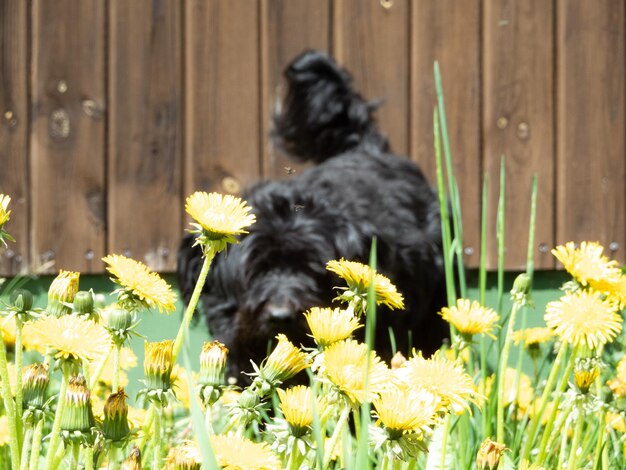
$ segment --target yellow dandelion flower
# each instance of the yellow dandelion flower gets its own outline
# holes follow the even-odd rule
[[[196,443],[190,440],[185,440],[178,446],[171,448],[166,458],[166,469],[177,469],[200,470],[201,468],[202,460],[200,451]]]
[[[583,241],[578,249],[573,241],[561,245],[552,250],[552,254],[561,262],[566,270],[581,284],[585,286],[597,281],[619,274],[619,268],[617,262],[613,260],[609,260],[603,253],[604,248],[598,243],[594,242],[587,242]]]
[[[73,311],[71,305],[79,289],[79,281],[80,273],[76,272],[61,270],[59,274],[52,281],[48,291],[48,300],[46,308],[46,312],[50,315],[55,315],[57,316],[69,314]]]
[[[491,440],[490,438],[486,438],[481,444],[477,454],[476,464],[478,469],[481,470],[488,468],[492,470],[497,467],[503,454],[506,449],[505,445]]]
[[[27,323],[24,328],[24,337],[32,344],[39,344],[50,349],[55,358],[67,360],[97,361],[108,353],[111,340],[107,331],[100,325],[73,315],[66,315],[59,317],[47,315],[36,321]]]
[[[609,300],[618,304],[620,310],[626,308],[626,276],[622,274],[604,278],[593,282],[591,285],[593,289],[605,295]]]
[[[8,445],[10,437],[9,430],[8,419],[6,415],[2,415],[4,416],[0,416],[0,446]]]
[[[211,437],[214,453],[221,468],[233,470],[272,470],[281,468],[281,464],[279,458],[272,452],[267,444],[263,443],[255,443],[245,438],[232,434],[226,435],[215,435]]]
[[[381,391],[379,395],[372,400],[378,418],[391,434],[392,438],[397,437],[406,432],[425,434],[438,420],[438,414],[441,404],[439,397],[423,389],[417,389],[401,386],[390,386]]]
[[[297,437],[301,436],[307,432],[313,421],[313,393],[311,387],[301,386],[295,386],[287,390],[277,389],[280,402],[280,406],[285,419],[290,426],[293,434]],[[317,406],[319,409],[319,402]]]
[[[607,412],[606,421],[607,425],[623,434],[626,434],[626,420],[623,415],[617,413],[611,412]]]
[[[426,360],[419,354],[411,358],[398,369],[394,370],[394,378],[400,383],[410,387],[422,388],[440,397],[442,401],[443,406],[452,408],[457,414],[469,408],[471,403],[479,404],[482,399],[472,379],[465,371],[460,363],[450,361],[438,355]]]
[[[11,200],[10,196],[4,194],[0,194],[0,230],[4,224],[10,220],[10,215],[11,211],[7,209],[9,204]]]
[[[158,308],[159,312],[165,311],[170,312],[175,310],[176,295],[172,290],[168,283],[142,263],[132,259],[119,255],[107,255],[102,259],[107,265],[107,269],[114,277],[113,281],[120,285],[136,298],[143,302],[151,308]]]
[[[442,308],[440,314],[444,320],[450,323],[463,335],[471,336],[475,334],[485,334],[495,339],[492,331],[500,317],[494,310],[483,306],[477,301],[471,301],[467,299],[458,299],[456,306]]]
[[[313,307],[304,314],[314,339],[319,346],[323,348],[333,343],[350,337],[354,331],[362,326],[357,318],[351,311],[337,308],[323,308]]]
[[[366,296],[372,275],[372,271],[368,265],[357,262],[342,259],[340,260],[332,260],[327,263],[326,269],[337,274],[340,277],[348,284],[348,289],[358,296]],[[404,309],[404,301],[402,296],[388,278],[374,271],[373,275],[376,300],[377,305],[383,304],[392,309]]]
[[[251,213],[251,207],[244,201],[232,195],[224,195],[217,193],[196,192],[186,198],[186,211],[202,228],[210,240],[219,240],[225,238],[231,238],[236,235],[247,233],[245,229],[253,224],[256,220],[255,215]]]
[[[343,392],[353,403],[357,404],[367,401],[371,401],[388,383],[390,376],[390,372],[387,366],[378,356],[375,351],[370,351],[369,358],[369,379],[368,396],[365,389],[368,360],[367,345],[351,339],[347,339],[333,344],[324,351],[322,368],[327,378]]]
[[[524,347],[529,348],[534,347],[549,341],[554,337],[554,332],[551,328],[543,327],[533,327],[520,330],[514,331],[512,337],[516,345],[523,341]]]
[[[278,334],[276,338],[278,342],[275,348],[265,361],[261,368],[260,374],[262,378],[273,384],[289,379],[309,365],[307,355],[302,351],[291,343],[284,334]]]
[[[593,293],[582,291],[565,295],[558,301],[550,302],[546,307],[546,312],[544,318],[547,326],[553,328],[556,334],[562,340],[575,346],[585,346],[594,349],[613,340],[622,329],[622,318],[616,311],[616,304],[601,299]]]

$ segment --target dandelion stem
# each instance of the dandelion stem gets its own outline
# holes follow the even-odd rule
[[[507,327],[504,345],[500,359],[500,364],[498,378],[497,412],[496,439],[498,443],[504,443],[505,437],[504,432],[505,382],[505,378],[512,340],[512,334],[517,314],[522,306],[521,302],[515,301],[512,310]]]
[[[93,460],[94,454],[94,449],[92,446],[88,446],[85,448],[84,457],[84,466],[85,470],[93,470],[94,468],[94,464]]]
[[[113,349],[113,366],[112,389],[112,393],[116,393],[118,389],[119,383],[120,356],[121,348],[121,343],[116,342]]]
[[[6,413],[8,425],[9,441],[11,460],[11,468],[15,470],[20,468],[20,456],[19,441],[16,414],[16,409],[10,386],[10,381],[6,353],[6,349],[2,335],[0,331],[0,376],[2,388],[2,396]]]
[[[576,356],[575,349],[572,355],[571,355],[566,369],[556,390],[556,392],[553,402],[553,407],[549,417],[541,440],[537,459],[537,463],[541,465],[545,461],[548,445],[547,447],[552,431],[559,406],[563,393],[567,385],[569,377],[573,369]]]
[[[15,319],[16,328],[15,345],[15,368],[16,372],[15,381],[16,428],[18,433],[18,439],[22,439],[22,431],[23,425],[22,421],[23,409],[23,395],[22,378],[23,356],[22,346],[23,342],[23,323],[16,314]]]
[[[20,470],[28,470],[28,464],[29,460],[28,460],[31,447],[33,434],[34,430],[32,426],[27,426],[25,430],[24,442],[22,447],[21,462]]]
[[[344,406],[335,426],[334,430],[327,448],[323,463],[323,468],[327,468],[331,460],[334,450],[346,424],[351,410],[350,406]]]
[[[152,441],[153,439],[153,469],[157,470],[162,467],[160,465],[162,445],[161,433],[162,423],[162,407],[154,402],[152,408],[154,409],[153,413],[154,417],[153,432]]]
[[[577,421],[571,446],[568,463],[567,470],[575,470],[576,466],[576,458],[578,445],[581,437],[584,423],[584,411],[581,403],[579,403],[577,407],[578,409],[577,417]]]
[[[531,420],[527,441],[524,447],[520,461],[528,460],[535,440],[536,439],[540,422],[547,405],[549,396],[552,390],[563,361],[568,349],[568,344],[563,342],[558,352],[543,391],[540,401],[540,405],[538,410]]]
[[[94,390],[93,389],[97,383],[97,382],[103,371],[108,358],[113,350],[115,344],[111,343],[108,352],[104,355],[102,357],[96,369],[92,375],[89,380],[89,386],[90,390]],[[112,392],[115,393],[116,389],[113,389]]]
[[[65,397],[69,378],[70,368],[68,363],[64,363],[62,367],[62,379],[58,396],[58,401],[51,433],[50,442],[48,448],[48,452],[46,456],[45,470],[51,470],[54,468],[55,455],[61,439],[60,431],[61,423],[61,418],[64,412],[65,404]]]
[[[31,470],[37,470],[39,467],[39,461],[41,446],[41,442],[43,435],[43,430],[44,420],[40,419],[37,423],[35,427],[32,439],[30,459],[28,468]]]
[[[175,363],[178,355],[182,347],[183,340],[189,328],[190,322],[198,302],[205,283],[210,266],[215,255],[215,251],[209,248],[206,252],[201,270],[189,303],[187,306],[183,319],[174,343],[172,355],[172,362]]]
[[[447,447],[448,447],[447,443],[449,432],[451,419],[450,421],[450,415],[451,414],[447,413],[444,419],[443,436],[441,446],[441,454],[440,467],[439,465],[440,470],[445,470],[446,466],[447,456]]]

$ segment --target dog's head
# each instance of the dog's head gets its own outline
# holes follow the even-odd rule
[[[201,307],[206,319],[210,333],[229,348],[229,374],[239,379],[241,371],[252,371],[250,360],[258,364],[267,355],[269,342],[279,333],[284,333],[296,345],[305,344],[312,345],[303,313],[314,306],[330,306],[336,293],[333,289],[338,280],[325,267],[328,260],[354,252],[364,246],[361,236],[351,224],[341,224],[341,215],[329,213],[327,208],[320,210],[313,199],[293,198],[288,191],[272,191],[271,197],[261,189],[248,199],[258,219],[248,233],[213,260],[201,299]],[[198,247],[192,247],[193,239],[187,236],[179,253],[179,286],[185,299],[189,300],[202,263]],[[270,183],[273,189],[279,183]]]

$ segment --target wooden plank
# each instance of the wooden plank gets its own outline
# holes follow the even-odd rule
[[[32,223],[31,227],[32,255],[34,261],[54,260],[56,264],[53,270],[66,269],[86,272],[101,269],[99,260],[104,254],[105,236],[104,139],[105,124],[104,115],[105,96],[104,69],[104,27],[105,19],[104,2],[96,0],[35,0],[32,5],[32,125],[30,143],[31,149],[32,193]]]
[[[21,0],[0,0],[0,109],[2,113],[0,127],[0,193],[11,195],[12,199],[10,205],[11,219],[4,228],[16,239],[16,243],[10,243],[7,249],[0,247],[0,275],[14,275],[29,267],[28,241],[28,204],[29,198],[27,172],[28,144],[28,80],[27,33],[28,29],[27,4]]]
[[[182,198],[182,124],[182,58],[181,3],[177,0],[154,2],[150,0],[112,0],[110,4],[109,53],[110,68],[109,81],[109,154],[108,177],[109,185],[108,216],[109,226],[107,250],[112,253],[125,253],[159,271],[175,269],[176,253],[181,235],[180,222],[184,205]]]
[[[259,29],[259,8],[251,8],[249,0],[195,0],[186,3],[185,72],[186,105],[185,118],[185,168],[184,185],[185,195],[197,190],[208,190],[229,193],[237,193],[248,184],[257,180],[260,174],[260,100],[258,47]]]
[[[624,156],[626,152],[625,133],[625,45],[624,2],[609,0],[586,1],[582,0],[559,0],[557,4],[557,179],[557,243],[587,240],[598,241],[606,247],[608,254],[624,262],[626,237],[625,222],[626,206],[625,163]]]
[[[480,241],[481,159],[480,106],[481,102],[480,35],[480,0],[475,0],[459,2],[455,0],[414,0],[412,4],[411,61],[411,157],[421,165],[432,184],[436,185],[436,167],[434,154],[433,123],[433,109],[437,103],[434,84],[433,65],[436,59],[441,70],[449,135],[454,171],[459,187],[463,218],[465,263],[472,267],[478,266]]]
[[[526,265],[531,191],[533,174],[538,176],[537,218],[534,253],[536,268],[554,268],[554,259],[549,250],[554,246],[554,158],[553,60],[553,24],[554,18],[553,3],[540,0],[520,2],[513,0],[491,0],[484,3],[484,117],[483,121],[484,169],[491,182],[490,213],[490,233],[495,234],[501,155],[505,158],[506,179],[505,218],[505,265],[507,269],[524,270]],[[492,269],[497,267],[497,240],[493,235],[489,240],[488,265]]]
[[[409,0],[364,1],[360,0],[338,0],[334,2],[333,19],[333,53],[339,62],[351,72],[355,80],[355,86],[367,100],[384,100],[382,108],[378,110],[377,115],[382,132],[388,135],[393,151],[398,154],[407,155],[409,150],[409,43]]]
[[[261,50],[263,105],[261,116],[262,130],[261,142],[268,142],[271,126],[271,115],[277,103],[283,96],[283,80],[282,73],[287,64],[295,57],[306,49],[314,49],[329,51],[330,31],[330,6],[328,0],[262,0],[262,52]],[[306,165],[294,163],[285,156],[275,150],[270,142],[263,146],[263,176],[271,178],[284,178],[293,173],[301,171]]]

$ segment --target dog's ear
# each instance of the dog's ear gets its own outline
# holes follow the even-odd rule
[[[199,246],[194,246],[195,238],[192,234],[186,234],[183,238],[178,252],[177,265],[177,269],[178,283],[180,291],[185,303],[188,303],[191,297],[203,263],[202,256],[202,252]]]

